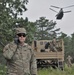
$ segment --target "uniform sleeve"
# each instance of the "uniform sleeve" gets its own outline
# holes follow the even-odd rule
[[[36,54],[32,51],[34,50],[32,50],[31,63],[31,75],[37,75],[37,63],[35,55]]]
[[[3,52],[3,56],[7,59],[11,59],[15,51],[15,49],[11,46],[13,45],[8,44],[4,47]]]

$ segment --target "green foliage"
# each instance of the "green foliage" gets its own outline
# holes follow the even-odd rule
[[[7,67],[5,65],[1,65],[0,63],[0,75],[6,75]]]
[[[16,24],[19,20],[17,16],[23,13],[23,11],[26,11],[27,10],[26,5],[28,2],[28,0],[0,0],[0,36],[1,34],[0,39],[0,45],[4,45],[9,42],[13,40],[13,28],[17,27],[16,26]],[[21,21],[21,20],[20,19],[20,21]]]
[[[72,34],[70,35],[72,36],[66,36],[68,35],[62,32],[61,34],[62,35],[57,38],[62,38],[64,41],[64,50],[65,56],[64,54],[65,60],[65,62],[68,55],[69,55],[73,58],[72,62],[74,62],[74,33]]]
[[[57,28],[59,29],[55,29],[56,22],[52,22],[54,21],[52,19],[49,23],[49,20],[44,17],[40,17],[40,19],[38,20],[36,20],[35,24],[37,28],[37,30],[35,34],[36,39],[50,39],[57,36],[56,31],[59,31],[61,29]]]
[[[66,64],[65,67],[63,71],[57,68],[58,69],[53,69],[52,67],[45,69],[47,68],[39,69],[38,70],[38,75],[74,75],[74,64],[72,67],[68,67]],[[4,64],[4,66],[0,64],[0,75],[6,75],[7,68]]]

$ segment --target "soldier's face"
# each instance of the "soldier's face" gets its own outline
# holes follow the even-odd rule
[[[19,35],[18,33],[18,38],[21,43],[23,43],[24,42],[26,38],[26,34],[22,33],[20,33]]]

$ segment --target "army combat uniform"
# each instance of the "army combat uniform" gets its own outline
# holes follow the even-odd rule
[[[4,49],[3,50],[3,54],[5,58],[7,61],[7,66],[8,68],[7,75],[37,75],[37,68],[35,56],[33,51],[29,45],[25,43],[24,44],[22,47],[19,43],[18,46],[14,41],[6,45]]]
[[[72,61],[71,63],[72,58],[69,54],[67,58],[67,63],[68,67],[71,67],[72,65]]]

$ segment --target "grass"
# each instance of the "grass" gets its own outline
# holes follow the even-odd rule
[[[74,75],[74,66],[70,67],[65,66],[64,70],[62,72],[62,70],[50,68],[47,69],[43,68],[45,69],[39,69],[38,71],[38,75]]]
[[[74,64],[72,67],[68,67],[66,64],[65,67],[63,71],[57,68],[58,69],[49,68],[45,69],[47,68],[39,69],[38,70],[38,75],[74,75]],[[0,75],[6,75],[6,66],[2,65],[0,65]]]

